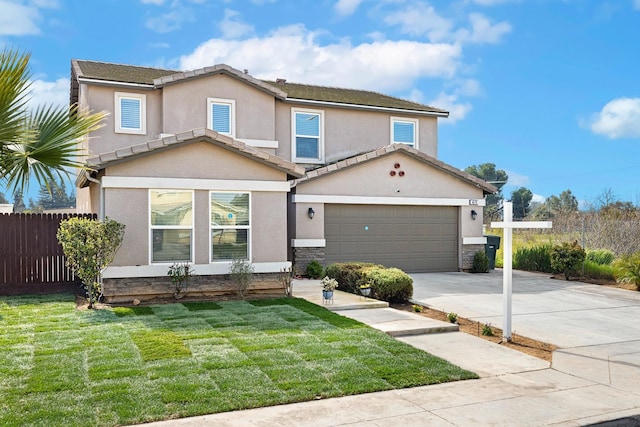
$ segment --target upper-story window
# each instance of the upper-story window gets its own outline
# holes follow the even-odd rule
[[[235,101],[231,100],[214,98],[207,98],[207,112],[208,116],[207,121],[207,127],[217,132],[233,137],[235,137]]]
[[[146,95],[130,93],[115,92],[115,133],[141,134],[146,134]]]
[[[300,109],[292,109],[292,158],[294,162],[315,163],[322,163],[324,160],[324,111]]]
[[[418,119],[413,119],[405,118],[391,117],[391,143],[401,143],[406,144],[415,148],[418,148]]]

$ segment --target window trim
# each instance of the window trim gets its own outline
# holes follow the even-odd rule
[[[146,135],[146,94],[119,92],[115,92],[114,95],[115,127],[115,133],[132,134]],[[140,128],[136,129],[130,128],[122,128],[121,103],[121,99],[134,99],[140,101]]]
[[[400,117],[394,116],[390,116],[390,143],[393,144],[397,143],[402,144],[418,149],[419,147],[419,119],[415,118]],[[414,124],[414,143],[410,144],[405,142],[395,142],[394,123],[398,122]]]
[[[148,222],[149,230],[148,234],[149,238],[149,265],[170,265],[176,263],[182,263],[186,262],[193,263],[195,258],[194,250],[195,230],[195,190],[173,189],[159,189],[153,188],[148,190]],[[188,227],[179,225],[180,226],[169,226],[165,225],[161,226],[154,226],[152,223],[152,192],[170,192],[191,193],[191,226]],[[153,230],[157,229],[168,230],[182,230],[189,229],[191,234],[190,243],[190,260],[186,261],[182,260],[183,261],[153,261]]]
[[[291,108],[291,158],[293,162],[300,163],[320,164],[324,164],[325,159],[324,120],[324,111],[311,109],[297,108]],[[298,135],[296,133],[296,113],[311,114],[319,115],[320,120],[319,127],[318,146],[318,158],[314,158],[296,157],[296,139]]]
[[[235,129],[236,127],[235,110],[235,100],[231,99],[227,99],[208,97],[207,100],[207,128],[216,131],[213,129],[212,110],[213,105],[228,105],[230,108],[230,124],[229,122],[230,133],[215,131],[223,135],[226,135],[235,138],[236,133]]]
[[[209,238],[208,252],[209,264],[229,263],[233,261],[232,259],[218,260],[213,260],[213,251],[212,232],[214,228],[237,229],[244,229],[248,230],[247,255],[247,260],[252,263],[252,250],[253,246],[251,241],[253,235],[252,226],[253,222],[252,213],[252,191],[219,190],[210,190],[208,196],[208,207],[209,215],[208,213],[209,230],[208,234]],[[228,226],[214,227],[212,223],[212,210],[211,206],[212,196],[215,193],[244,194],[248,194],[248,211],[249,225],[245,226]]]

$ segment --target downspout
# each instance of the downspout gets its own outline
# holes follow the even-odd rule
[[[94,178],[92,178],[89,172],[85,170],[84,173],[87,180],[98,185],[99,192],[98,209],[98,218],[100,221],[104,220],[104,190],[102,186],[100,181]]]

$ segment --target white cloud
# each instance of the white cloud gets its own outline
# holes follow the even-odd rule
[[[544,203],[546,199],[544,196],[537,194],[533,193],[532,202],[539,203]]]
[[[34,80],[31,85],[30,99],[28,103],[28,108],[32,110],[36,107],[45,105],[64,106],[69,104],[69,78],[60,78],[54,81]]]
[[[640,137],[640,98],[618,98],[607,103],[600,112],[596,113],[590,124],[590,130],[594,133],[606,136],[611,139],[627,137]]]
[[[402,32],[416,36],[426,35],[430,41],[435,42],[445,40],[449,38],[453,26],[452,22],[440,16],[433,7],[424,3],[407,6],[404,10],[389,13],[385,19],[385,23],[392,25],[399,25]]]
[[[360,4],[361,4],[362,0],[338,0],[334,6],[336,13],[341,16],[348,16],[354,13]]]
[[[455,37],[458,42],[468,42],[478,44],[492,44],[500,42],[502,37],[503,36],[512,31],[512,25],[505,21],[494,24],[486,17],[479,13],[473,13],[469,15],[469,20],[471,24],[471,30],[467,29],[461,29],[456,32]]]
[[[517,188],[526,187],[530,182],[530,178],[527,176],[509,170],[505,170],[508,176],[508,182],[505,186]]]
[[[171,32],[180,28],[184,22],[189,22],[194,20],[192,11],[188,8],[179,7],[171,11],[158,16],[148,18],[145,23],[146,27],[154,32],[163,33]]]
[[[415,41],[377,41],[353,45],[348,40],[321,46],[316,40],[317,33],[309,31],[302,25],[294,25],[277,29],[262,39],[255,37],[243,40],[211,39],[197,47],[193,53],[180,57],[180,68],[193,69],[223,62],[239,69],[249,68],[255,77],[267,79],[284,78],[295,82],[390,91],[405,90],[413,86],[415,79],[428,77],[451,78],[460,66],[461,49],[459,45],[422,43]]]
[[[147,4],[162,5],[164,2],[164,0],[140,0],[142,4]]]
[[[40,34],[39,24],[42,18],[38,9],[35,5],[25,5],[11,1],[0,0],[0,30],[0,35],[7,36],[18,36]]]
[[[236,11],[225,8],[223,20],[216,25],[221,32],[224,39],[232,39],[241,37],[254,32],[254,27],[239,19],[240,13]]]
[[[640,10],[640,0],[634,0],[633,5],[634,9],[639,10]]]
[[[429,105],[449,111],[449,118],[441,121],[442,124],[455,124],[456,121],[464,119],[468,113],[472,110],[472,105],[468,102],[460,102],[458,93],[454,93],[448,94],[444,92],[441,92],[435,99],[428,103]]]

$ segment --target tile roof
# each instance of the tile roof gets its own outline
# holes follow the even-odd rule
[[[496,187],[479,178],[458,169],[422,152],[415,149],[404,144],[392,144],[372,151],[359,154],[307,172],[304,177],[298,179],[294,182],[293,186],[312,180],[317,179],[329,174],[367,162],[374,159],[382,157],[395,152],[402,152],[418,160],[483,190],[484,194],[495,194],[498,190]]]
[[[237,78],[241,78],[260,89],[271,92],[277,97],[283,99],[330,103],[352,105],[358,107],[371,107],[402,110],[448,116],[448,111],[371,91],[283,82],[276,82],[256,79],[243,72],[223,64],[191,71],[182,71],[91,61],[81,60],[72,60],[72,67],[75,76],[81,78],[132,84],[139,84],[157,87],[183,80],[213,73],[224,72]]]
[[[155,151],[190,143],[205,141],[225,148],[277,169],[297,178],[303,176],[305,172],[304,168],[281,158],[270,154],[227,136],[218,133],[209,129],[201,128],[155,140],[150,141],[114,151],[102,153],[95,157],[89,158],[86,163],[88,169],[98,171],[117,164],[150,154]],[[85,173],[78,176],[77,185],[81,187],[88,185],[88,181]]]

